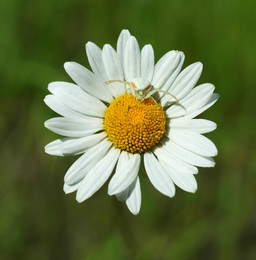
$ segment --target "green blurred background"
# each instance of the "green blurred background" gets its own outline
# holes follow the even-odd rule
[[[1,86],[0,121],[1,137],[0,164],[1,168],[0,189],[0,259],[64,259],[181,259],[256,259],[256,196],[255,109],[256,87],[255,81],[256,43],[256,2],[252,0],[217,0],[213,1],[197,0],[125,0],[55,0],[0,0],[0,73]],[[210,82],[216,84],[216,92],[221,93],[221,99],[202,116],[218,123],[218,130],[208,135],[217,145],[220,154],[216,157],[216,167],[212,169],[200,169],[197,179],[199,188],[195,195],[177,189],[176,197],[169,199],[156,191],[146,177],[142,177],[142,207],[139,216],[132,216],[124,204],[107,195],[107,184],[85,203],[77,204],[74,193],[66,196],[62,190],[63,176],[76,157],[58,158],[44,153],[44,146],[58,137],[43,127],[43,121],[56,115],[42,102],[49,82],[57,80],[71,81],[63,69],[64,61],[76,61],[88,67],[84,46],[87,41],[93,41],[101,47],[107,42],[115,46],[117,38],[122,28],[127,28],[139,40],[140,46],[151,42],[155,51],[156,60],[171,49],[181,50],[186,54],[185,66],[200,60],[205,66],[199,83]]]

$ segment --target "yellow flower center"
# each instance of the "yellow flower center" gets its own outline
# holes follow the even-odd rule
[[[109,140],[113,143],[115,147],[125,150],[132,153],[142,153],[156,145],[162,137],[166,130],[165,128],[166,122],[164,111],[162,107],[153,100],[153,98],[148,98],[142,101],[137,99],[131,94],[125,94],[115,99],[111,104],[110,104],[105,113],[104,124],[104,129],[106,132]]]

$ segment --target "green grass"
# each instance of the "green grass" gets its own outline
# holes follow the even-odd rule
[[[166,259],[191,260],[195,259],[252,260],[256,258],[255,192],[256,188],[255,115],[256,82],[255,71],[256,50],[255,15],[256,1],[250,0],[182,1],[178,0],[102,1],[76,0],[38,1],[2,0],[0,6],[0,59],[1,101],[0,106],[1,152],[0,161],[1,170],[0,193],[0,259],[77,259]],[[216,157],[216,167],[212,169],[200,169],[197,178],[199,188],[196,194],[186,193],[178,189],[174,199],[168,199],[155,190],[146,177],[142,179],[142,207],[139,216],[131,216],[125,205],[108,196],[106,185],[89,200],[81,204],[76,203],[74,194],[66,196],[62,190],[63,176],[76,157],[61,158],[45,155],[43,147],[58,136],[43,128],[43,122],[55,114],[42,102],[47,93],[47,83],[57,80],[70,81],[63,68],[63,62],[74,60],[88,67],[84,46],[87,41],[92,41],[102,47],[106,42],[115,46],[117,37],[124,27],[139,39],[140,46],[150,42],[153,46],[157,60],[170,49],[182,50],[186,56],[185,66],[200,60],[205,66],[199,83],[210,82],[216,84],[216,92],[221,94],[221,99],[202,116],[218,123],[218,130],[208,135],[217,145],[220,154]]]

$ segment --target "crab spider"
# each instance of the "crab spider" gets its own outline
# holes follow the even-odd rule
[[[160,89],[155,89],[151,90],[152,86],[150,82],[147,80],[143,78],[136,78],[131,81],[130,82],[121,80],[110,80],[105,82],[106,86],[107,85],[111,83],[118,82],[127,84],[133,96],[134,96],[138,99],[142,100],[146,99],[150,97],[155,93],[157,92],[161,92],[167,94],[168,94],[171,96],[179,103],[179,101],[175,96],[168,92]]]

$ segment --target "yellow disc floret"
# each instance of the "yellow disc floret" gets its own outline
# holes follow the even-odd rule
[[[162,137],[166,130],[165,128],[166,122],[165,116],[163,108],[150,97],[142,101],[136,98],[131,94],[125,94],[115,99],[112,103],[111,103],[106,111],[104,121],[104,130],[106,131],[108,138],[114,145],[116,147],[132,153],[142,153],[156,145]]]

